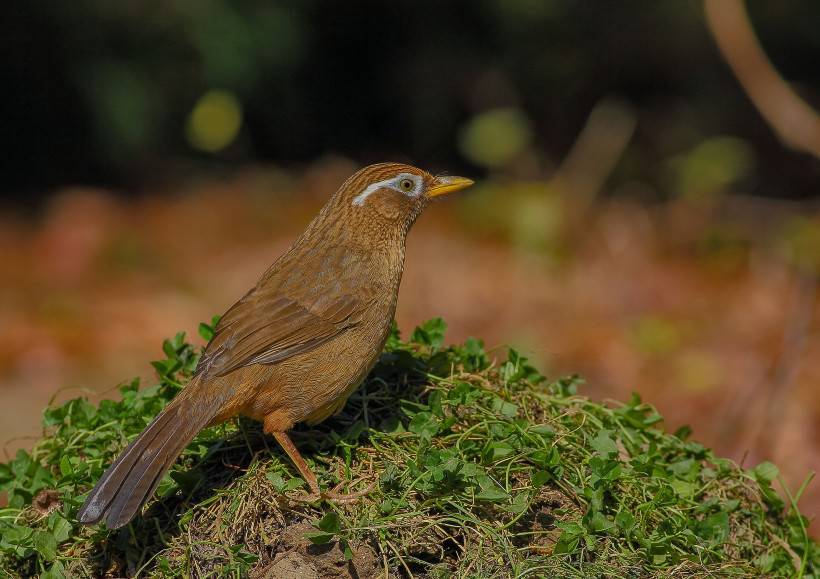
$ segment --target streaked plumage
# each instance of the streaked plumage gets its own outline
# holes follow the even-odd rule
[[[285,433],[299,422],[317,423],[338,411],[372,367],[384,345],[394,314],[404,262],[406,234],[432,196],[464,188],[473,182],[460,178],[437,178],[415,167],[386,162],[361,169],[344,183],[288,251],[275,261],[252,289],[222,316],[190,383],[125,450],[106,471],[77,515],[82,523],[105,521],[112,529],[126,524],[149,498],[166,471],[200,429],[241,414],[262,421],[266,431],[278,439],[316,495],[320,494],[316,479]]]

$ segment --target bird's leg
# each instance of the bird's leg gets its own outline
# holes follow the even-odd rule
[[[338,490],[344,483],[342,483],[330,491],[322,492],[318,484],[317,478],[289,437],[286,432],[277,430],[270,430],[264,429],[271,433],[285,451],[309,486],[311,493],[304,499],[311,502],[321,499],[329,500],[341,504],[354,501],[370,493],[375,486],[375,482],[363,491],[354,493],[344,494],[339,493]]]
[[[286,432],[281,432],[273,431],[272,434],[288,455],[310,488],[312,494],[318,498],[321,494],[317,479],[315,475],[309,467],[304,459],[289,437]]]

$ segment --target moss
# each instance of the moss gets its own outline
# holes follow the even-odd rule
[[[297,428],[293,437],[316,471],[322,485],[370,491],[365,498],[348,505],[304,502],[305,486],[285,456],[256,423],[242,419],[204,430],[188,447],[142,515],[120,531],[78,525],[73,519],[85,496],[113,458],[181,388],[195,366],[198,353],[180,334],[164,343],[165,359],[154,363],[160,381],[141,391],[136,381],[121,386],[121,401],[103,401],[97,407],[80,398],[44,411],[44,434],[31,453],[21,451],[13,461],[0,465],[0,489],[8,492],[9,506],[0,511],[0,573],[49,577],[148,576],[283,576],[297,572],[309,577],[391,576],[451,577],[558,576],[686,577],[711,575],[816,575],[820,569],[820,548],[809,538],[793,497],[785,502],[771,489],[778,469],[767,462],[747,471],[687,438],[687,432],[665,433],[660,415],[636,396],[621,405],[601,405],[576,394],[580,378],[546,379],[518,353],[509,349],[503,362],[491,359],[477,339],[458,346],[443,347],[444,322],[434,319],[414,331],[406,343],[394,332],[375,369],[338,416],[315,428]]]

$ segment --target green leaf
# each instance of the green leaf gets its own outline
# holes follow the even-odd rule
[[[61,561],[57,561],[53,563],[50,569],[49,569],[40,575],[40,579],[66,579],[65,569]]]
[[[551,426],[544,424],[541,424],[532,426],[528,429],[529,432],[550,440],[555,437],[555,429]]]
[[[630,512],[626,510],[622,510],[616,515],[615,520],[615,524],[625,532],[628,533],[634,528],[636,520],[634,516]]]
[[[615,528],[616,524],[599,511],[596,511],[588,518],[587,525],[590,531],[598,533],[607,532],[612,529]]]
[[[672,479],[669,483],[680,498],[691,499],[694,495],[697,485],[694,483],[678,479]]]
[[[202,483],[204,479],[203,473],[197,469],[189,469],[191,470],[179,471],[171,471],[170,476],[177,484],[183,493],[190,493]]]
[[[753,469],[753,473],[757,481],[763,484],[770,484],[779,474],[779,469],[772,462],[764,461],[759,464]]]
[[[431,411],[433,415],[439,418],[444,418],[445,416],[444,411],[442,405],[442,400],[443,396],[441,391],[434,391],[430,393],[427,401]]]
[[[551,472],[544,470],[537,470],[532,476],[531,480],[531,484],[534,488],[538,488],[542,486],[547,482],[553,478]]]
[[[68,456],[64,454],[60,460],[60,464],[59,466],[61,473],[62,477],[70,477],[73,473],[73,469]]]
[[[305,538],[306,538],[316,545],[320,545],[325,544],[329,542],[334,539],[335,535],[334,533],[327,533],[319,531],[309,531],[304,534]]]
[[[554,555],[573,553],[576,549],[580,540],[586,533],[585,529],[579,524],[575,522],[559,522],[555,525],[563,530],[556,545],[553,551]]]
[[[213,327],[211,325],[201,322],[198,327],[198,333],[206,342],[210,342],[213,337],[215,332]]]
[[[528,509],[529,505],[529,501],[527,493],[522,492],[518,492],[513,498],[511,503],[503,507],[504,510],[517,515],[524,512]]]
[[[612,431],[608,430],[601,430],[590,442],[590,446],[599,454],[605,457],[618,453],[618,448],[616,443],[611,436]]]
[[[506,401],[499,397],[494,397],[492,403],[492,409],[507,418],[513,418],[517,416],[519,410],[518,406]]]
[[[557,396],[564,397],[573,396],[577,394],[578,386],[584,383],[584,379],[577,375],[573,375],[568,377],[562,378],[550,384],[548,388],[550,392]]]
[[[167,339],[163,341],[162,348],[167,358],[172,359],[177,358],[177,350],[175,344],[170,340]]]
[[[410,337],[410,341],[418,344],[430,346],[434,351],[443,345],[447,325],[442,318],[438,317],[427,321],[415,328]]]
[[[545,450],[539,450],[534,452],[530,455],[530,459],[535,465],[546,468],[555,466],[560,463],[560,455],[557,449],[553,446]]]
[[[489,462],[493,462],[513,454],[515,451],[511,445],[505,442],[496,442],[488,445],[485,454],[485,460]]]
[[[329,512],[322,517],[315,525],[319,529],[328,533],[338,534],[341,530],[341,521],[335,512]]]
[[[468,405],[479,399],[482,395],[481,391],[468,382],[461,381],[456,383],[454,387],[448,392],[448,400],[454,403],[464,405]]]
[[[622,471],[621,463],[616,460],[599,458],[595,456],[589,459],[589,465],[593,476],[594,482],[605,481],[607,484],[620,478]]]
[[[439,432],[439,420],[429,412],[419,412],[412,419],[408,427],[411,432],[418,434],[422,438],[428,440],[430,439]]]
[[[304,482],[300,477],[290,477],[287,481],[277,472],[267,472],[266,477],[277,491],[281,493],[285,493],[296,489],[303,486]]]
[[[483,475],[476,477],[480,488],[479,492],[475,494],[475,499],[490,501],[500,501],[508,499],[509,495],[502,489],[487,475]]]
[[[342,539],[340,546],[342,547],[345,560],[348,561],[352,561],[354,556],[353,552],[348,541]]]
[[[59,514],[57,513],[52,513],[49,517],[49,523],[48,527],[51,531],[57,544],[61,543],[69,538],[73,528],[71,523]]]
[[[507,493],[500,489],[501,488],[495,487],[497,488],[486,488],[482,489],[477,493],[475,494],[475,498],[479,500],[492,501],[490,502],[506,500],[508,497]]]
[[[277,472],[266,472],[266,477],[272,484],[272,485],[278,492],[282,492],[284,489],[286,484],[281,474]]]
[[[34,547],[43,558],[48,561],[52,561],[56,558],[57,542],[53,534],[45,531],[36,531],[34,535]]]
[[[754,559],[753,563],[760,571],[764,573],[768,573],[773,570],[776,559],[774,555],[770,553],[765,553]]]
[[[724,510],[707,517],[697,525],[697,534],[704,539],[716,543],[722,543],[729,537],[729,519],[728,515]]]

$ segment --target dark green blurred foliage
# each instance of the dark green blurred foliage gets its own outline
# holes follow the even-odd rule
[[[820,172],[815,161],[785,150],[755,111],[721,59],[704,25],[699,2],[576,2],[569,0],[358,1],[182,0],[135,2],[32,0],[6,6],[0,25],[0,99],[4,111],[3,192],[35,191],[73,181],[125,185],[159,177],[193,159],[231,164],[256,160],[299,163],[333,151],[361,160],[401,159],[436,168],[503,171],[524,150],[533,152],[544,168],[560,162],[595,104],[613,95],[636,107],[638,129],[614,176],[615,182],[648,181],[656,191],[673,194],[688,183],[687,166],[698,162],[698,145],[723,135],[737,140],[717,143],[738,163],[709,173],[719,186],[728,175],[742,179],[749,191],[770,196],[809,197]],[[751,2],[752,17],[774,62],[810,101],[818,102],[820,45],[820,4],[758,2]]]

